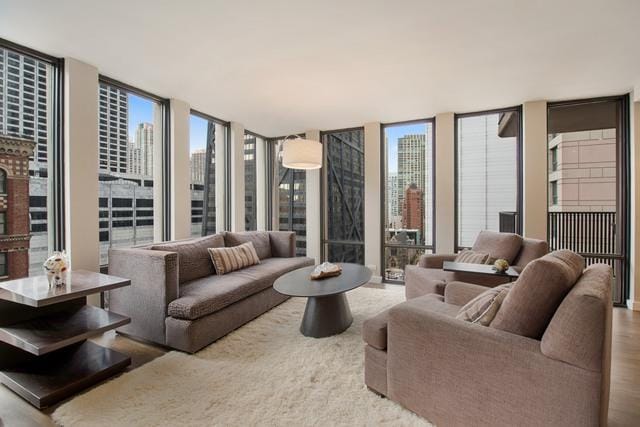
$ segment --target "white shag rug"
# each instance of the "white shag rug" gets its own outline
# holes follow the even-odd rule
[[[292,298],[194,355],[173,351],[89,391],[60,406],[53,414],[54,422],[66,426],[261,426],[429,426],[428,422],[389,400],[381,397],[366,388],[364,381],[362,326],[363,320],[404,300],[404,289],[399,286],[395,289],[358,288],[347,294],[354,318],[352,326],[340,335],[319,339],[303,337],[298,330],[306,299]]]

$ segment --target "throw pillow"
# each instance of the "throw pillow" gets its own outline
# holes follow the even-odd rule
[[[479,324],[484,326],[488,326],[494,318],[512,285],[510,283],[491,288],[482,293],[470,301],[461,308],[456,316],[457,319]]]
[[[248,242],[237,246],[225,248],[208,248],[212,263],[215,265],[216,274],[220,275],[261,263],[252,242]]]
[[[176,252],[178,255],[178,275],[180,284],[214,274],[214,269],[208,252],[208,248],[217,247],[224,247],[224,238],[222,234],[215,234],[199,238],[191,239],[182,241],[166,242],[153,245],[150,249],[159,251]]]
[[[489,254],[474,251],[465,249],[458,254],[455,259],[455,262],[464,263],[483,264],[487,263],[489,258]]]
[[[555,251],[529,263],[524,269],[503,302],[490,326],[494,328],[535,339],[540,339],[560,304],[579,278],[584,268],[584,260],[580,255],[568,250]]]

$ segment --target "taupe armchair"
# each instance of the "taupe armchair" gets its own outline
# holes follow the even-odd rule
[[[435,294],[444,295],[444,290],[448,282],[457,281],[467,282],[492,287],[508,282],[509,278],[501,277],[496,277],[466,273],[442,271],[444,261],[454,261],[457,254],[425,254],[420,259],[418,265],[409,265],[405,267],[405,291],[407,299],[415,298],[427,294]],[[489,254],[491,258],[500,258],[505,259],[513,266],[521,270],[530,262],[548,253],[549,247],[546,241],[522,237],[516,234],[487,231],[481,231],[471,249],[475,251]]]
[[[525,275],[527,269],[513,285],[490,326],[485,326],[455,318],[462,306],[488,289],[482,286],[452,281],[444,290],[444,295],[425,295],[409,300],[365,321],[363,328],[365,347],[365,383],[370,389],[398,403],[437,425],[456,426],[589,426],[606,425],[609,394],[611,333],[611,268],[603,264],[594,264],[573,278],[580,276],[569,291],[556,296],[557,305],[549,310],[550,316],[543,320],[540,336],[534,338],[505,330],[494,325],[515,289],[533,276],[533,288],[538,294],[530,308],[534,313],[514,320],[523,310],[511,311],[511,319],[504,313],[500,321],[531,325],[539,307],[552,299],[544,293],[551,282],[545,272]]]

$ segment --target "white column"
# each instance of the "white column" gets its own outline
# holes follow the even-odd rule
[[[306,250],[307,256],[313,258],[317,265],[321,259],[321,228],[322,226],[320,218],[321,206],[321,196],[320,192],[321,180],[321,169],[306,170]],[[315,141],[320,141],[320,130],[309,130],[305,132],[305,138]]]
[[[267,173],[266,166],[267,162],[266,155],[266,141],[262,138],[256,137],[256,208],[256,222],[257,230],[263,231],[267,229],[266,218],[267,220],[267,198],[271,193],[267,191]]]
[[[65,190],[65,246],[70,258],[71,268],[98,271],[100,266],[99,247],[99,232],[98,205],[99,183],[98,90],[98,70],[94,67],[71,58],[65,58],[64,77],[64,126]],[[89,296],[89,304],[99,305],[100,299],[98,295]]]
[[[191,233],[191,212],[190,173],[189,132],[190,106],[185,102],[171,98],[170,103],[170,125],[171,139],[170,143],[171,175],[171,240],[190,238]]]
[[[454,253],[455,216],[455,148],[454,113],[442,113],[436,115],[435,138],[435,196],[436,248],[435,253]]]
[[[244,128],[242,124],[232,122],[230,126],[231,130],[230,149],[231,169],[230,173],[231,183],[231,231],[245,231],[245,205],[244,194],[245,190],[244,179]]]
[[[222,232],[228,229],[225,219],[227,186],[225,185],[230,176],[227,170],[226,157],[227,146],[226,143],[228,135],[225,133],[230,131],[224,126],[219,124],[215,124],[215,197],[216,219],[216,232]]]
[[[382,201],[381,188],[381,126],[379,122],[373,122],[364,124],[364,154],[365,158],[364,171],[364,209],[365,215],[364,228],[365,254],[364,252],[365,265],[371,269],[375,279],[381,280],[381,270],[382,266],[381,251],[381,205]]]
[[[631,309],[640,311],[640,236],[637,234],[640,233],[640,82],[634,90],[630,104],[630,134],[631,138],[630,145],[630,162],[631,184],[630,194],[631,198],[630,202],[631,206],[630,220],[630,252],[629,256],[630,270],[630,294],[626,305]]]
[[[548,185],[547,166],[547,101],[532,101],[523,103],[523,218],[523,235],[532,238],[547,240],[547,209],[548,205],[547,192]]]

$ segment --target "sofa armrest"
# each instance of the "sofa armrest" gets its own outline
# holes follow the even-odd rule
[[[269,231],[269,236],[271,248],[272,257],[296,257],[296,234],[292,231]]]
[[[570,419],[572,425],[598,425],[599,419],[601,375],[572,365],[548,358],[541,353],[539,341],[495,329],[466,322],[426,309],[419,301],[411,300],[391,308],[389,315],[387,355],[388,397],[424,417],[436,425],[528,425],[533,419],[537,425],[563,425]]]
[[[145,249],[129,248],[127,249],[109,249],[109,273],[121,277],[127,278],[132,281],[130,286],[109,291],[109,309],[117,313],[131,317],[131,323],[117,330],[160,344],[165,344],[165,321],[168,304],[179,296],[178,279],[178,253]]]
[[[445,303],[462,306],[489,289],[488,287],[457,281],[451,281],[453,282],[448,282],[444,292],[444,299]]]
[[[442,269],[444,261],[454,261],[457,255],[455,254],[424,254],[419,258],[418,266],[425,268],[431,268]]]

